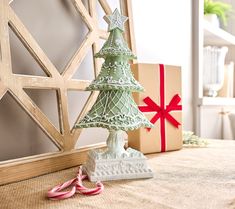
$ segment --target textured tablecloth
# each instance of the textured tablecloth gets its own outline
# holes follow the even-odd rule
[[[88,197],[77,194],[72,198],[61,201],[52,201],[45,198],[46,190],[75,176],[77,168],[69,169],[47,175],[16,183],[0,187],[0,209],[74,209],[80,208],[84,209],[88,208],[103,209],[167,209],[171,208],[184,209],[235,209],[235,141],[210,140],[207,148],[185,148],[179,151],[150,155],[148,162],[154,171],[155,175],[154,179],[116,181],[104,183],[105,189],[101,195]],[[91,186],[90,182],[85,185]]]

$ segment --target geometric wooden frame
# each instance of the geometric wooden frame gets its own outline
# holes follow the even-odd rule
[[[59,72],[15,13],[9,4],[9,0],[0,0],[0,100],[8,91],[23,109],[40,127],[58,148],[61,152],[52,153],[6,161],[0,163],[0,184],[3,184],[24,179],[73,166],[77,165],[83,162],[85,158],[85,154],[90,147],[78,150],[74,150],[77,141],[81,133],[81,129],[74,129],[74,127],[70,127],[68,115],[68,101],[67,94],[68,90],[84,90],[92,81],[86,80],[71,79],[92,46],[93,54],[97,52],[99,48],[99,42],[100,38],[105,39],[108,37],[108,33],[98,28],[98,19],[96,9],[97,0],[89,0],[89,10],[86,9],[81,0],[71,0],[74,6],[88,27],[89,31],[84,41],[66,66],[61,75]],[[13,74],[12,70],[10,49],[9,36],[9,26],[35,60],[41,67],[48,77],[42,77],[38,76]],[[56,90],[57,94],[59,117],[59,130],[49,121],[47,117],[25,92],[23,88],[52,89]],[[130,18],[126,27],[126,38],[130,48],[135,52],[133,31],[132,24],[131,1],[127,0],[120,0],[122,13]],[[77,121],[82,117],[91,106],[96,98],[98,92],[92,92],[77,119]],[[106,14],[111,14],[111,10],[106,0],[98,0]],[[100,71],[101,64],[99,59],[94,59],[94,71],[96,77]],[[92,149],[97,146],[91,145]],[[103,146],[101,143],[98,147]]]

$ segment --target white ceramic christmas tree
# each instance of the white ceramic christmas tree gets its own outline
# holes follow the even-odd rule
[[[107,128],[110,133],[107,142],[107,150],[103,151],[92,151],[89,153],[87,162],[84,168],[88,175],[91,181],[124,179],[143,178],[148,178],[154,176],[151,170],[146,163],[146,157],[141,153],[133,149],[129,148],[125,151],[124,146],[124,131],[133,130],[142,126],[147,127],[153,127],[153,126],[139,109],[132,97],[132,92],[137,91],[143,91],[143,87],[135,80],[132,74],[128,60],[136,58],[135,57],[128,47],[124,39],[122,34],[124,30],[124,23],[127,19],[127,17],[121,15],[116,8],[112,15],[105,16],[105,20],[109,23],[109,30],[110,34],[108,39],[100,51],[94,56],[98,58],[104,58],[105,62],[102,66],[101,71],[97,78],[90,84],[86,90],[93,91],[100,91],[99,95],[95,103],[90,110],[85,116],[76,126],[77,128],[100,127]]]

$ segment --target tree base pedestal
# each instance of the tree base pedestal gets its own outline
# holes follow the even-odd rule
[[[129,147],[125,152],[129,155],[124,154],[121,156],[115,156],[115,154],[111,154],[106,152],[100,151],[95,151],[93,150],[89,152],[87,161],[83,168],[84,172],[88,175],[90,181],[94,182],[95,181],[104,181],[124,179],[130,179],[149,178],[153,178],[153,173],[151,169],[147,165],[147,158],[140,152]]]

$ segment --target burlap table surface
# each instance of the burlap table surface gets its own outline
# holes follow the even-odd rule
[[[50,174],[24,181],[3,186],[0,187],[0,209],[73,209],[77,208],[88,209],[92,208],[99,209],[166,209],[172,208],[183,209],[235,209],[235,141],[210,140],[207,148],[185,148],[179,151],[148,155],[148,162],[155,174],[155,177],[151,179],[104,182],[105,188],[104,192],[97,196],[84,196],[77,194],[73,197],[67,200],[57,201],[48,200],[45,196],[47,190],[52,187],[74,177],[76,172],[77,168],[73,168]],[[86,186],[92,186],[91,183],[86,182]]]

